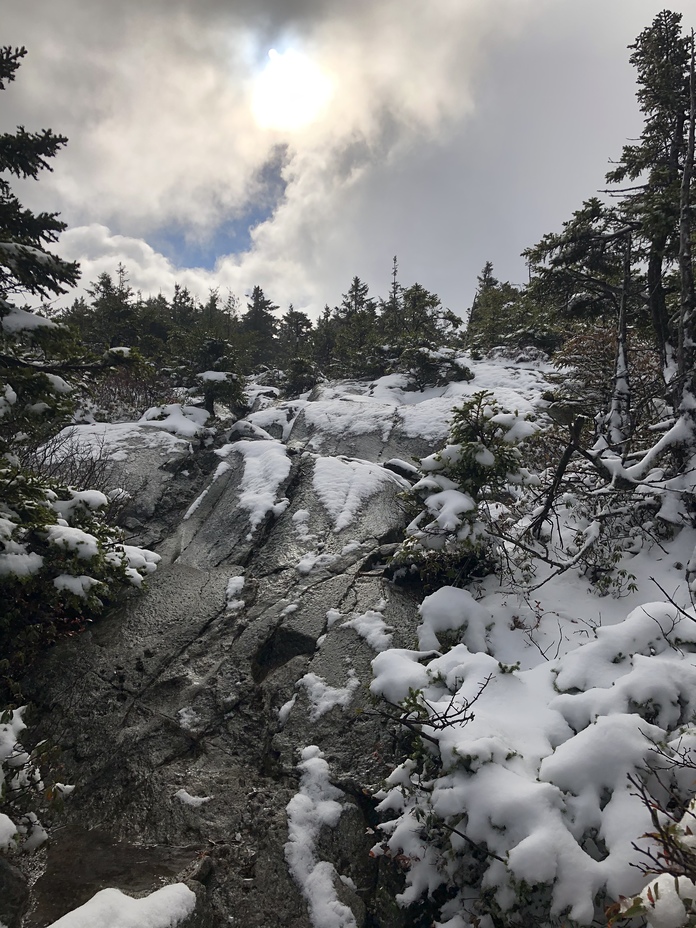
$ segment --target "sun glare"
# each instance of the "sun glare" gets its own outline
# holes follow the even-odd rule
[[[255,118],[260,127],[281,130],[297,130],[316,120],[330,99],[332,90],[330,81],[320,68],[305,56],[291,49],[281,54],[272,48],[268,53],[269,61],[257,80],[253,92],[252,107]]]

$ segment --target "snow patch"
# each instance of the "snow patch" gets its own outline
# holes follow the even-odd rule
[[[287,807],[289,839],[285,846],[285,855],[291,875],[307,901],[309,915],[313,928],[358,928],[352,910],[338,899],[336,891],[337,872],[331,863],[318,860],[316,847],[322,828],[335,828],[342,812],[342,807],[339,800],[344,794],[329,782],[329,768],[319,747],[309,746],[302,751],[299,767],[301,778],[299,792],[291,799]]]

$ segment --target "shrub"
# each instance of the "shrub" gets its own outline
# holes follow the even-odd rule
[[[521,464],[521,443],[538,430],[536,425],[518,414],[505,411],[495,402],[492,393],[483,391],[477,393],[453,414],[448,444],[437,453],[421,461],[422,478],[412,489],[412,499],[423,508],[407,528],[407,540],[394,557],[393,565],[402,579],[415,573],[431,587],[440,582],[461,585],[488,572],[500,561],[497,538],[498,531],[514,518],[515,490],[524,484],[534,483],[538,480]]]
[[[77,633],[115,597],[117,590],[124,585],[141,583],[144,575],[154,570],[159,557],[153,553],[124,544],[120,531],[110,526],[102,513],[110,501],[97,490],[76,490],[49,479],[36,476],[5,461],[0,463],[0,599],[4,604],[0,621],[0,699],[16,699],[18,695],[17,679],[38,651],[61,636]]]

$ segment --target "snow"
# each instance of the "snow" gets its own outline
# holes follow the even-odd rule
[[[300,559],[296,567],[297,572],[303,575],[307,575],[314,570],[325,570],[329,568],[339,560],[338,556],[330,553],[306,552]]]
[[[61,377],[57,375],[49,373],[43,373],[51,386],[53,392],[61,394],[67,394],[74,391],[74,387],[68,383]]]
[[[35,552],[28,552],[25,550],[19,550],[22,546],[11,542],[10,545],[15,545],[18,550],[6,550],[0,553],[0,577],[12,575],[19,577],[26,577],[38,572],[42,567],[44,562],[43,557]]]
[[[308,447],[320,452],[328,442],[327,436],[354,436],[375,434],[384,442],[388,441],[398,427],[405,436],[437,443],[446,437],[453,408],[476,392],[491,389],[502,406],[518,411],[522,418],[536,409],[540,394],[547,386],[544,375],[551,365],[508,362],[475,361],[466,355],[459,358],[475,374],[472,382],[455,382],[442,387],[427,387],[422,391],[407,390],[407,377],[400,374],[385,375],[372,382],[344,381],[324,384],[317,388],[317,399],[304,405],[303,417],[312,432]]]
[[[313,480],[313,487],[324,507],[333,521],[333,530],[337,533],[349,526],[355,519],[364,502],[388,486],[397,486],[402,489],[409,484],[403,479],[375,464],[369,462],[341,457],[318,457],[315,464]]]
[[[246,420],[267,433],[274,427],[282,429],[282,440],[285,441],[289,438],[292,427],[299,412],[307,403],[302,400],[295,400],[287,402],[251,413]]]
[[[203,726],[203,722],[192,706],[187,706],[178,710],[178,716],[179,724],[181,728],[192,733],[198,732]]]
[[[391,646],[392,642],[391,628],[386,624],[380,611],[368,610],[366,612],[342,623],[340,628],[352,628],[363,638],[372,649],[378,652],[384,651]]]
[[[315,721],[336,707],[340,707],[344,710],[351,703],[354,692],[360,685],[355,671],[349,670],[347,684],[343,687],[334,687],[328,684],[323,678],[312,672],[307,673],[297,682],[296,686],[305,688],[310,704],[310,720]]]
[[[75,553],[80,559],[90,559],[99,555],[99,546],[96,537],[78,528],[65,525],[46,525],[44,533],[49,543]]]
[[[178,799],[183,804],[194,808],[198,808],[210,801],[213,797],[209,796],[199,797],[189,794],[185,789],[181,788],[174,793],[174,797]]]
[[[196,374],[197,378],[203,382],[224,382],[234,380],[236,380],[236,375],[230,372],[214,371],[210,370]]]
[[[77,596],[84,598],[94,586],[100,585],[100,581],[94,579],[86,575],[81,575],[77,576],[65,574],[61,574],[53,579],[53,585],[59,590],[66,590]]]
[[[339,900],[336,893],[336,882],[339,877],[333,865],[325,861],[317,860],[317,842],[323,828],[335,828],[342,812],[340,801],[343,793],[329,782],[329,768],[319,748],[313,745],[302,749],[299,767],[301,774],[300,789],[287,805],[288,827],[288,841],[285,846],[285,855],[291,875],[307,901],[309,916],[313,928],[357,928],[357,923],[351,909]]]
[[[140,928],[174,928],[195,912],[196,902],[195,893],[182,883],[176,883],[162,888],[144,898],[135,899],[116,889],[108,888],[100,891],[88,902],[52,923],[49,928]]]
[[[26,311],[15,307],[10,307],[9,313],[0,316],[0,325],[5,333],[12,335],[16,335],[21,332],[35,331],[40,328],[47,329],[56,329],[57,325],[50,320],[35,313]],[[0,243],[4,247],[9,243]]]
[[[20,741],[21,734],[27,727],[23,719],[26,705],[17,709],[0,712],[0,795],[5,799],[9,796],[39,796],[44,790],[41,774],[32,757],[23,747]],[[34,811],[23,812],[13,807],[11,802],[3,802],[9,814],[0,811],[0,852],[18,848],[25,852],[31,852],[45,842],[47,834]],[[63,793],[68,794],[72,789],[61,784]]]
[[[245,581],[244,576],[235,576],[230,578],[227,585],[225,597],[226,601],[226,610],[229,612],[236,612],[246,607],[244,600],[239,597],[244,587]]]
[[[130,423],[99,423],[74,425],[60,431],[57,441],[60,447],[64,446],[67,454],[71,448],[75,450],[89,449],[95,458],[104,456],[113,461],[122,461],[127,460],[130,446],[158,449],[163,455],[188,450],[188,441],[166,431],[151,429],[149,423]]]
[[[3,388],[3,392],[0,398],[0,418],[10,413],[12,408],[17,403],[17,394],[10,384],[5,384]]]
[[[127,565],[126,573],[132,583],[136,586],[140,586],[146,576],[154,572],[161,559],[160,555],[147,549],[136,546],[128,545],[118,545],[116,550],[120,551],[125,558]]]
[[[278,711],[278,720],[281,727],[285,724],[296,702],[298,694],[296,692],[292,697],[281,706]]]
[[[17,834],[17,830],[16,826],[8,816],[3,813],[0,813],[0,850],[9,850],[14,843],[14,840]]]
[[[140,425],[149,428],[162,429],[178,437],[188,439],[201,437],[204,433],[206,423],[209,417],[209,413],[200,407],[177,404],[169,404],[148,409],[139,420]]]
[[[241,440],[224,446],[216,451],[219,456],[226,457],[234,452],[242,455],[244,463],[244,470],[239,490],[239,505],[249,512],[250,531],[247,537],[250,541],[255,531],[269,513],[275,516],[281,515],[290,503],[286,497],[276,501],[278,490],[290,474],[291,465],[284,446],[280,441],[271,439],[261,441]]]
[[[315,433],[310,440],[309,446],[314,450],[320,451],[324,445],[326,435],[364,435],[376,433],[383,441],[387,441],[395,422],[394,408],[387,405],[380,405],[363,396],[347,394],[338,399],[329,399],[319,402],[308,403],[304,408],[303,412],[306,423]]]
[[[425,599],[418,609],[423,621],[417,630],[419,650],[423,651],[440,649],[440,642],[437,636],[438,632],[457,630],[464,628],[463,639],[471,651],[487,651],[487,645],[485,628],[491,621],[491,617],[482,606],[477,603],[469,591],[451,587],[443,587]]]

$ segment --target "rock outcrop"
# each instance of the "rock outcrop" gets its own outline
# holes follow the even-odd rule
[[[417,616],[414,600],[386,580],[381,569],[408,521],[401,493],[408,485],[408,459],[431,448],[428,440],[390,428],[374,432],[374,415],[363,428],[355,417],[356,398],[326,402],[349,405],[350,426],[337,425],[338,410],[291,409],[296,422],[290,433],[287,409],[269,409],[221,449],[192,451],[186,442],[162,453],[127,443],[125,468],[145,479],[125,518],[137,542],[154,543],[163,560],[143,594],[132,595],[122,608],[51,651],[24,685],[41,718],[36,735],[61,746],[61,779],[77,785],[45,855],[43,874],[35,881],[25,928],[43,928],[108,885],[133,895],[151,892],[166,882],[183,881],[198,892],[197,925],[311,928],[307,889],[288,866],[288,804],[302,787],[298,765],[304,748],[318,746],[342,811],[335,826],[307,834],[307,853],[315,862],[328,861],[336,904],[350,909],[345,925],[395,927],[416,923],[392,901],[399,883],[398,867],[369,858],[374,820],[372,795],[399,754],[398,734],[386,724],[369,699],[370,662],[380,647],[412,645]],[[404,476],[380,464],[395,456],[406,460]]]

